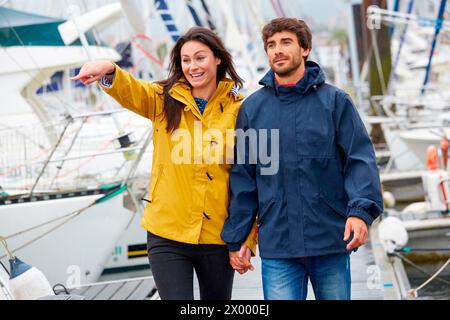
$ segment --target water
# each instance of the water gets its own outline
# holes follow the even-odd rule
[[[418,292],[418,300],[450,300],[450,284],[442,282],[436,278]],[[410,278],[411,288],[416,288],[429,279],[427,278]],[[442,279],[450,283],[450,277],[439,277]]]

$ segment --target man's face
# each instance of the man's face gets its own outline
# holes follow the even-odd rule
[[[299,43],[295,33],[287,31],[284,31],[276,33],[267,40],[267,53],[270,65],[273,71],[280,77],[286,77],[290,76],[303,66],[304,58],[308,56],[310,51],[309,49],[303,49]]]

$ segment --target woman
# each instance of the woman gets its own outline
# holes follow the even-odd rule
[[[193,269],[198,277],[201,299],[230,300],[234,271],[230,264],[227,248],[220,235],[224,222],[228,215],[229,195],[229,162],[216,155],[225,155],[233,147],[234,139],[225,139],[228,130],[234,129],[236,119],[243,97],[236,92],[243,82],[234,69],[231,56],[218,36],[209,29],[194,27],[179,39],[172,51],[168,79],[155,83],[150,83],[138,80],[111,62],[105,61],[90,62],[84,65],[77,76],[72,79],[88,84],[99,81],[103,89],[123,106],[153,122],[153,140],[154,148],[152,172],[147,204],[141,224],[148,232],[148,255],[156,286],[162,299],[193,300]],[[255,233],[251,232],[243,248],[246,256],[255,251]],[[244,263],[235,263],[234,267],[241,273]]]

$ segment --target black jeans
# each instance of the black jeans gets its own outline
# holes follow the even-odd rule
[[[234,276],[234,271],[229,262],[229,255],[226,245],[196,245],[177,242],[160,237],[148,232],[147,235],[147,246],[150,265],[157,289],[162,300],[194,300],[193,283],[193,271],[195,270],[199,283],[200,295],[200,300],[230,300],[231,296]]]

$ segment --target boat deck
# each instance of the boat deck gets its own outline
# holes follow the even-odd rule
[[[115,281],[103,282],[87,285],[76,288],[70,289],[66,292],[62,289],[56,292],[61,300],[65,298],[69,300],[75,299],[92,300],[145,300],[158,298],[158,296],[154,282],[152,277],[146,277],[142,278],[128,279]]]

